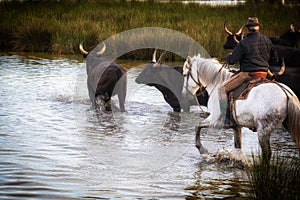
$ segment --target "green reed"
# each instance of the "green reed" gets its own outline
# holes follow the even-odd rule
[[[299,6],[286,6],[266,4],[254,4],[248,3],[244,5],[232,6],[219,6],[215,7],[207,6],[202,6],[195,4],[169,3],[156,3],[152,1],[144,2],[129,1],[65,0],[58,1],[26,1],[22,2],[16,1],[5,2],[0,1],[0,26],[1,30],[0,37],[0,50],[7,51],[44,52],[54,54],[79,54],[78,43],[83,42],[86,49],[90,50],[102,41],[116,34],[129,29],[144,27],[160,27],[172,29],[183,33],[191,37],[204,47],[212,57],[224,58],[227,52],[223,49],[223,45],[226,39],[226,35],[223,29],[223,24],[225,20],[233,31],[237,31],[249,16],[258,16],[263,25],[262,32],[273,37],[278,37],[282,34],[289,28],[289,24],[293,22],[299,22],[300,17]],[[138,54],[139,59],[149,59],[147,51]],[[134,53],[130,53],[131,57],[137,58]]]
[[[249,198],[252,199],[277,200],[283,200],[300,199],[300,161],[299,156],[288,157],[280,153],[276,152],[271,159],[269,163],[263,161],[261,156],[256,158],[252,156],[253,165],[248,168],[248,175],[250,182]]]

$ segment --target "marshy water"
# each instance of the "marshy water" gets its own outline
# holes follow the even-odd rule
[[[200,156],[194,145],[194,128],[197,121],[201,119],[200,110],[197,106],[193,106],[190,113],[173,113],[171,108],[156,89],[148,86],[135,84],[134,80],[143,68],[141,63],[125,63],[132,66],[128,71],[128,90],[125,114],[115,111],[111,114],[97,113],[91,107],[87,93],[85,64],[83,59],[59,58],[47,58],[39,56],[6,54],[2,54],[0,60],[0,198],[7,199],[86,199],[138,199],[222,199],[226,198],[241,199],[246,197],[248,183],[245,171],[218,162],[213,155],[217,152],[233,149],[233,135],[230,130],[224,131],[209,129],[203,132],[203,144],[209,149],[210,155]],[[297,152],[295,145],[288,133],[280,129],[272,135],[272,148],[291,154]],[[243,133],[243,150],[249,159],[252,153],[257,154],[259,147],[257,141],[257,134],[245,129]]]

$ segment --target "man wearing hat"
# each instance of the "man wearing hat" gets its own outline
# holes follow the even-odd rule
[[[223,128],[230,128],[229,112],[227,110],[227,103],[228,105],[227,95],[228,93],[242,84],[247,81],[253,78],[266,78],[269,66],[269,62],[273,63],[278,61],[278,56],[276,50],[275,50],[271,41],[268,37],[260,33],[260,25],[257,17],[249,17],[245,25],[247,27],[248,31],[246,38],[240,41],[238,45],[234,49],[232,53],[227,55],[226,62],[231,65],[235,64],[239,62],[240,66],[240,72],[236,74],[224,83],[219,89],[219,95],[221,115],[221,120],[225,118]]]

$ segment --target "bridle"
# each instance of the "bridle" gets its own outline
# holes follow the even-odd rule
[[[194,77],[191,71],[192,71],[192,64],[191,66],[188,62],[186,65],[185,63],[185,66],[188,70],[187,74],[183,75],[186,76],[186,90],[189,91],[187,87],[188,87],[188,82],[190,77],[193,80],[196,85],[194,88],[194,91],[196,91],[191,93],[196,93],[197,90],[195,89],[199,89],[203,87],[206,89],[206,86],[203,86],[203,83],[202,85],[199,79],[199,73],[197,70],[197,79]]]
[[[188,63],[186,64],[185,65],[188,70],[188,73],[183,76],[186,76],[186,82],[185,87],[186,91],[190,93],[190,94],[195,97],[199,96],[195,93],[197,93],[197,91],[203,87],[206,89],[206,87],[204,87],[200,82],[198,74],[199,75],[198,70],[197,72],[197,77],[198,77],[196,81],[195,77],[191,74],[192,66],[188,65],[190,64]],[[188,87],[188,83],[190,76],[191,78],[196,84],[195,88],[194,86],[193,92],[189,91]],[[199,102],[198,101],[197,97],[196,99],[195,100],[197,103],[199,107],[202,111],[203,113],[205,112],[202,108]],[[201,95],[204,93],[199,94]]]
[[[188,89],[188,84],[189,78],[190,76],[192,80],[193,80],[196,85],[193,90],[194,91],[190,93],[195,96],[197,91],[198,91],[198,89],[202,88],[206,89],[207,87],[208,86],[203,86],[203,83],[202,85],[199,79],[199,73],[197,69],[197,80],[196,80],[191,71],[192,71],[192,64],[191,66],[188,62],[186,65],[185,63],[185,66],[188,70],[187,74],[185,75],[186,77],[186,83],[185,85],[186,91],[190,91]],[[223,68],[228,69],[230,69],[230,65],[226,63],[225,62],[219,70],[217,75],[219,75]],[[217,85],[216,83],[212,90],[210,94],[208,95],[210,96],[216,87]]]

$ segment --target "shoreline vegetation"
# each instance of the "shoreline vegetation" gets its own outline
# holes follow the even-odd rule
[[[285,155],[278,151],[274,151],[270,162],[264,162],[261,154],[257,157],[252,154],[252,165],[246,170],[250,185],[247,194],[250,200],[262,199],[267,200],[300,199],[300,161],[298,155]]]
[[[0,1],[1,18],[0,25],[1,29],[0,38],[0,51],[27,52],[41,52],[54,55],[73,55],[80,54],[78,46],[83,41],[84,48],[90,51],[104,40],[118,33],[135,28],[148,27],[160,27],[175,30],[187,35],[197,41],[213,57],[223,59],[228,52],[222,48],[227,36],[223,28],[224,22],[227,21],[228,28],[233,31],[237,31],[249,16],[257,16],[262,24],[262,33],[270,37],[278,37],[287,31],[291,23],[295,23],[297,31],[300,27],[300,20],[299,5],[294,5],[284,6],[280,4],[260,3],[255,3],[251,1],[243,4],[231,6],[215,6],[201,5],[193,3],[185,4],[179,2],[173,3],[160,3],[152,1],[146,1],[140,2],[136,1],[76,0],[63,0],[59,1]],[[146,50],[138,50],[123,55],[121,59],[143,59],[150,60],[152,51]]]

